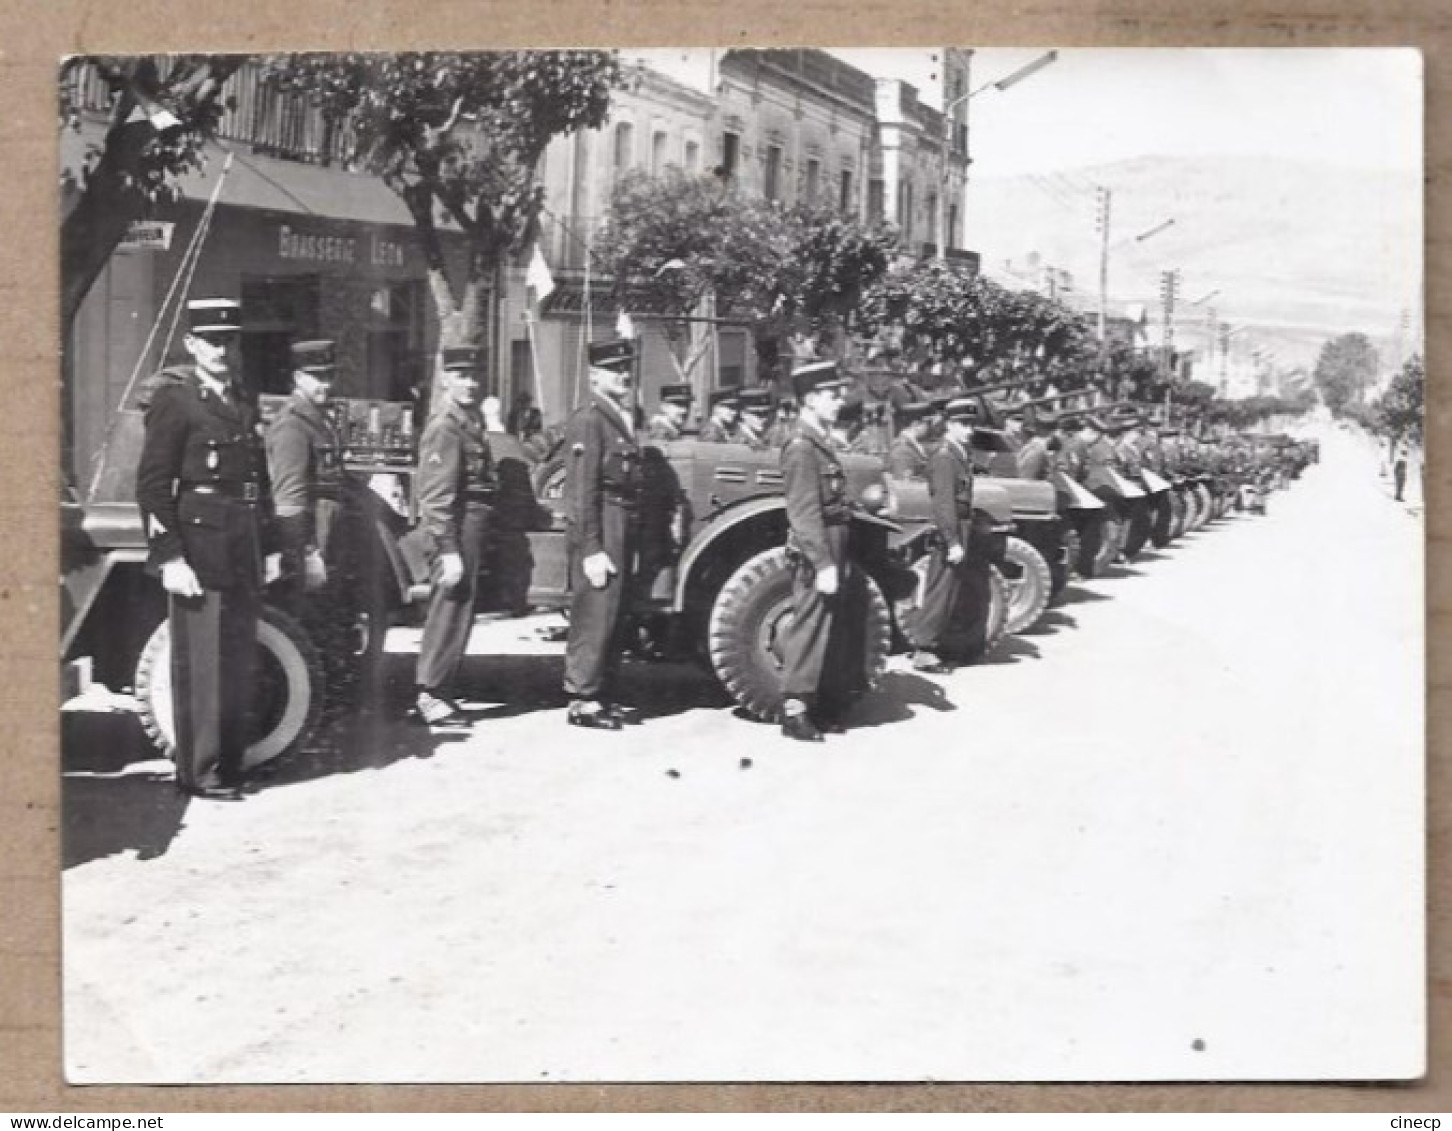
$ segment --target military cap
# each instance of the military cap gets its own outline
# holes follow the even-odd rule
[[[1057,427],[1060,420],[1059,415],[1050,410],[1043,410],[1036,413],[1033,419],[1033,423],[1041,433],[1050,431]]]
[[[932,397],[926,402],[930,411],[935,414],[941,414],[945,411],[947,406],[954,398],[953,394],[940,394]]]
[[[960,396],[949,400],[944,409],[944,414],[949,421],[973,423],[982,417],[982,409],[978,398],[974,396]]]
[[[1093,413],[1088,413],[1082,417],[1081,423],[1083,427],[1089,427],[1101,432],[1106,432],[1110,431],[1105,420],[1098,415]]]
[[[917,422],[934,413],[942,410],[934,408],[934,400],[910,402],[898,408],[895,413],[895,419],[900,424],[905,425]]]
[[[791,376],[793,390],[798,399],[802,398],[808,393],[819,390],[844,387],[848,380],[843,376],[837,362],[832,361],[807,363],[794,369]]]
[[[187,302],[188,332],[194,334],[228,332],[237,332],[241,330],[241,303],[227,299],[195,299]]]
[[[663,385],[660,390],[659,397],[661,403],[671,403],[689,407],[693,400],[693,391],[692,384],[677,384]]]
[[[721,405],[735,409],[739,407],[739,398],[738,391],[733,388],[716,389],[710,392],[708,399],[711,409]]]
[[[479,364],[481,351],[475,346],[453,346],[444,348],[442,357],[443,369],[448,370],[475,370]]]
[[[771,395],[769,390],[764,388],[749,388],[738,391],[737,401],[739,409],[744,412],[763,413],[770,410],[771,402]]]
[[[624,369],[630,367],[635,357],[635,345],[632,339],[617,339],[610,341],[590,344],[588,348],[588,362],[591,368],[612,369]]]
[[[321,376],[331,375],[336,368],[336,352],[335,343],[330,340],[311,340],[291,343],[290,352],[293,369]]]

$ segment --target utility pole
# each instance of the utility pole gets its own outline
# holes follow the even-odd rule
[[[1096,186],[1096,229],[1100,237],[1098,324],[1097,323],[1098,336],[1101,345],[1107,342],[1106,326],[1107,316],[1108,260],[1111,205],[1111,192],[1106,186]]]
[[[1180,272],[1176,270],[1169,270],[1161,272],[1161,294],[1163,318],[1163,352],[1166,377],[1172,375],[1173,367],[1174,317],[1180,283]]]

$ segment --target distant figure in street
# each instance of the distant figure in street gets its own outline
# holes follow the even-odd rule
[[[920,480],[926,478],[929,456],[926,445],[935,425],[935,414],[929,401],[906,403],[894,414],[901,430],[893,442],[888,453],[889,474],[895,478]]]
[[[681,439],[693,399],[693,390],[690,384],[663,385],[660,390],[660,402],[657,410],[648,423],[646,440],[651,442],[660,443],[672,442]]]
[[[1395,499],[1403,502],[1408,462],[1408,447],[1404,438],[1399,437],[1395,443],[1393,451],[1393,473],[1395,488]]]
[[[763,388],[742,389],[738,396],[738,415],[733,440],[758,451],[766,449],[765,436],[766,420],[771,408],[770,392]]]

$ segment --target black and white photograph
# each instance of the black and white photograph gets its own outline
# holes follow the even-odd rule
[[[554,49],[365,53],[74,55],[56,61],[59,191],[61,964],[65,1077],[71,1084],[1418,1080],[1427,1072],[1423,58],[1408,48],[1061,48],[1026,47]]]

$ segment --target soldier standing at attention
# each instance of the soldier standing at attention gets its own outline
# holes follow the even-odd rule
[[[567,427],[565,499],[572,602],[563,687],[569,700],[568,723],[585,728],[619,730],[624,723],[638,721],[638,713],[613,701],[621,654],[627,643],[625,599],[631,588],[638,529],[641,452],[628,409],[635,346],[629,339],[590,345],[589,351],[591,399],[574,412]]]
[[[929,459],[927,473],[930,496],[930,512],[938,538],[930,559],[920,604],[909,631],[915,649],[911,664],[915,670],[932,674],[948,673],[953,668],[938,655],[963,583],[963,572],[972,526],[973,496],[973,462],[968,449],[973,423],[978,413],[978,404],[973,397],[961,397],[950,402],[945,409],[945,437]]]
[[[699,438],[702,442],[723,443],[733,442],[738,412],[737,392],[733,389],[721,389],[711,393],[709,398],[710,408],[710,417],[700,431]]]
[[[841,730],[833,711],[844,706],[824,695],[824,667],[838,621],[851,614],[850,590],[861,585],[847,556],[850,528],[850,510],[845,475],[829,432],[842,407],[846,382],[834,361],[804,365],[793,372],[794,392],[801,407],[797,432],[782,451],[781,458],[789,531],[787,546],[792,566],[793,616],[781,635],[784,657],[782,734],[798,741],[822,741],[822,730]],[[846,663],[851,657],[844,653],[836,658]]]
[[[901,430],[891,445],[888,455],[889,474],[895,478],[922,480],[926,475],[929,459],[926,443],[934,427],[934,413],[932,404],[927,401],[905,403],[895,414]]]
[[[420,520],[430,558],[432,585],[416,672],[416,718],[429,726],[458,721],[462,714],[450,693],[472,629],[478,572],[488,533],[490,508],[496,496],[497,480],[479,404],[478,349],[466,346],[443,349],[442,401],[429,420],[420,439],[417,490]]]
[[[336,366],[333,341],[304,341],[292,345],[293,393],[267,428],[266,447],[288,605],[302,613],[301,593],[322,589],[329,580],[328,562],[340,509],[342,443],[327,412]]]
[[[1050,413],[1039,413],[1024,425],[1030,437],[1016,453],[1019,478],[1047,481],[1053,469],[1053,454],[1051,450],[1049,436],[1057,422]]]
[[[646,440],[657,443],[673,442],[682,438],[693,397],[691,384],[663,385],[660,390],[660,403],[656,413],[648,423]]]
[[[158,573],[168,595],[177,787],[190,796],[218,800],[238,800],[252,720],[250,716],[257,645],[257,628],[269,518],[269,483],[255,407],[238,386],[240,307],[234,300],[210,299],[188,302],[188,330],[182,341],[194,364],[163,370],[151,383],[147,397],[144,442],[137,473],[136,492],[149,543],[148,569]]]

